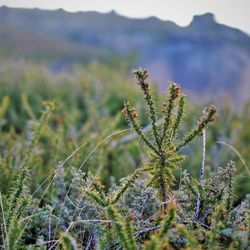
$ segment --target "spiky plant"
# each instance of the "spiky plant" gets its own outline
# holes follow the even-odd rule
[[[150,136],[144,133],[141,127],[136,110],[129,102],[125,103],[123,111],[129,123],[149,149],[148,153],[150,160],[148,166],[148,170],[152,177],[149,184],[151,186],[158,189],[159,195],[163,203],[167,202],[167,198],[171,193],[171,188],[175,182],[175,178],[173,172],[178,166],[178,164],[185,158],[179,151],[185,146],[192,142],[196,137],[200,135],[205,127],[215,119],[216,113],[216,109],[214,105],[210,105],[207,109],[207,112],[199,120],[196,127],[189,132],[182,138],[180,138],[179,129],[184,114],[185,102],[185,95],[183,94],[179,85],[175,83],[171,82],[169,88],[167,99],[163,105],[162,115],[163,113],[162,121],[159,126],[157,122],[159,119],[155,106],[153,98],[150,91],[148,80],[148,74],[147,70],[138,69],[134,71],[137,83],[143,92],[145,104],[148,110],[148,115],[152,128],[152,135]]]
[[[69,234],[63,233],[62,232],[60,239],[60,243],[62,247],[63,250],[78,250],[78,249],[77,245],[75,241]]]
[[[5,225],[7,232],[7,240],[9,243],[10,249],[16,249],[17,245],[19,242],[24,232],[21,225],[20,220],[24,214],[25,210],[29,203],[29,183],[30,167],[32,160],[32,154],[34,146],[36,145],[41,135],[41,131],[43,127],[44,127],[54,108],[54,102],[46,102],[45,105],[45,109],[42,114],[40,118],[35,125],[32,130],[31,136],[25,149],[25,154],[24,159],[17,174],[15,183],[13,188],[10,193],[9,197],[5,198],[7,199],[6,213],[6,220]],[[1,212],[4,213],[4,210]]]
[[[106,195],[104,191],[104,186],[100,183],[99,179],[94,179],[93,182],[93,189],[89,191],[87,191],[87,194],[98,204],[102,207],[106,208],[106,213],[108,218],[112,220],[113,222],[111,225],[107,224],[107,232],[108,230],[112,230],[114,231],[114,235],[117,234],[119,240],[121,245],[125,248],[123,249],[131,250],[135,250],[137,249],[137,245],[136,241],[133,236],[133,228],[130,221],[128,217],[124,218],[122,217],[120,213],[117,209],[115,204],[123,192],[123,188],[117,192],[118,198],[117,196],[113,196],[113,193],[109,194],[111,195]]]
[[[173,195],[172,190],[175,179],[173,172],[184,158],[180,151],[182,148],[194,140],[197,136],[201,134],[203,130],[208,124],[214,120],[216,113],[216,109],[213,105],[207,108],[207,112],[198,122],[197,126],[184,136],[184,138],[180,138],[179,133],[179,129],[184,113],[185,97],[181,90],[180,86],[174,83],[170,84],[168,97],[166,101],[163,105],[163,115],[162,122],[159,126],[159,119],[149,87],[149,83],[147,82],[148,74],[146,70],[139,69],[134,72],[138,84],[141,88],[143,92],[146,105],[148,109],[148,115],[151,123],[152,131],[151,137],[146,134],[141,127],[136,110],[132,106],[129,102],[126,103],[123,112],[132,127],[136,132],[144,143],[148,146],[149,150],[148,154],[150,158],[149,162],[146,166],[136,169],[133,173],[126,177],[122,184],[113,191],[108,193],[105,192],[103,187],[98,178],[93,177],[92,185],[90,189],[84,191],[100,206],[106,209],[108,218],[114,221],[113,229],[115,227],[121,245],[126,249],[134,249],[135,242],[131,236],[131,226],[128,221],[123,218],[116,208],[118,202],[121,197],[132,184],[145,172],[150,173],[150,179],[148,185],[158,190],[159,197],[163,205],[163,215],[169,213],[163,225],[163,228],[158,239],[152,239],[151,244],[159,246],[167,246],[168,243],[163,236],[166,234],[175,216],[175,209],[169,209],[167,205],[168,201]]]

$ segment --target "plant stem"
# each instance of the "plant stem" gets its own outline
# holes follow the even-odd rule
[[[202,185],[204,181],[204,179],[205,164],[206,152],[206,133],[205,126],[202,131],[202,162],[200,172],[199,180]],[[196,204],[196,209],[194,217],[194,220],[197,221],[199,216],[200,210],[201,201],[199,192],[198,190],[198,194]],[[205,119],[207,109],[205,106],[205,109],[203,111],[203,119]]]

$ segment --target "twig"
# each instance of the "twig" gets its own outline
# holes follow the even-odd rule
[[[93,235],[93,242],[94,248],[95,250],[99,250],[98,238],[94,232]]]
[[[154,231],[160,228],[161,226],[162,225],[158,225],[156,226],[142,230],[139,231],[134,234],[134,237],[137,237],[143,234],[150,233],[148,232]]]
[[[93,238],[91,235],[89,239],[88,238],[87,247],[86,245],[85,250],[89,250],[90,249]]]
[[[201,222],[204,223],[209,214],[213,211],[212,210],[211,208],[208,208],[204,213],[201,219]]]
[[[49,220],[48,225],[49,223],[48,228],[49,226],[48,233],[48,242],[52,241],[51,240],[51,222],[52,212],[53,208],[50,207],[49,210]],[[48,243],[48,247],[50,247],[50,243]]]
[[[202,134],[203,138],[202,156],[202,164],[200,172],[200,183],[202,184],[204,181],[204,177],[205,165],[206,149],[206,131],[204,127]]]
[[[209,230],[211,230],[211,228],[209,226],[202,222],[198,220],[196,221],[195,222],[199,224],[203,227]]]
[[[197,221],[199,216],[200,209],[200,205],[201,203],[199,191],[198,190],[196,204],[196,208],[194,217],[194,221]]]
[[[200,176],[199,180],[202,185],[204,181],[204,179],[205,164],[206,150],[206,134],[205,127],[202,131],[202,162],[200,172]],[[200,208],[201,203],[199,190],[198,189],[196,204],[196,208],[194,217],[194,221],[197,221],[199,216]],[[207,111],[207,107],[205,107],[203,111],[203,117],[205,120],[205,118]]]
[[[138,237],[143,234],[148,233],[152,231],[154,231],[160,228],[161,226],[162,225],[157,225],[157,226],[141,230],[133,234],[135,235],[133,235],[135,238]],[[114,249],[114,248],[119,246],[120,244],[121,243],[117,242],[111,245],[107,248],[104,249],[106,250],[110,249]],[[119,247],[118,250],[123,248]]]

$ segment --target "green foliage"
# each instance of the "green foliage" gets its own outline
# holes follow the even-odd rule
[[[162,229],[159,236],[161,239],[165,236],[171,225],[171,224],[175,218],[176,216],[176,208],[174,207],[170,207],[170,209],[169,209],[167,218],[166,218],[162,227]]]
[[[76,250],[78,249],[75,241],[72,237],[67,234],[63,233],[61,236],[61,239],[60,244],[62,245],[62,249],[65,250]]]
[[[173,172],[177,167],[179,162],[180,162],[185,158],[180,154],[179,150],[194,140],[209,123],[213,121],[216,114],[216,109],[214,106],[210,106],[205,116],[200,119],[196,128],[192,129],[182,140],[176,134],[180,125],[183,116],[185,101],[184,96],[181,92],[180,86],[174,83],[170,84],[168,98],[166,103],[164,103],[163,111],[163,122],[162,126],[157,126],[156,123],[157,118],[155,106],[149,88],[149,83],[147,82],[148,74],[146,70],[139,69],[134,72],[138,84],[141,88],[143,92],[146,105],[147,105],[149,117],[152,125],[153,139],[147,137],[142,130],[138,120],[138,116],[136,110],[131,106],[129,102],[125,103],[124,112],[129,122],[145,144],[150,148],[149,157],[150,155],[150,167],[152,167],[151,173],[152,177],[150,184],[151,185],[159,190],[159,195],[164,203],[167,199],[168,193],[173,185],[175,180]],[[175,108],[177,111],[177,116],[173,115]]]
[[[121,244],[124,248],[129,250],[133,250],[137,249],[136,244],[136,243],[133,237],[132,228],[128,217],[127,219],[126,217],[125,222],[116,210],[114,206],[113,205],[109,205],[107,209],[108,216],[113,220],[114,224],[115,232],[113,233],[117,234]]]
[[[202,183],[197,180],[201,159],[201,148],[199,139],[195,141],[215,118],[216,110],[214,106],[208,106],[205,114],[196,122],[197,107],[187,104],[186,98],[179,85],[171,82],[166,100],[156,91],[152,91],[149,87],[147,70],[138,70],[134,72],[137,82],[143,93],[145,109],[140,95],[121,69],[114,70],[97,64],[73,67],[71,73],[53,74],[41,66],[25,64],[11,70],[7,68],[1,75],[0,95],[1,99],[0,106],[0,247],[4,249],[180,249],[247,249],[249,244],[249,219],[250,201],[248,193],[249,179],[246,168],[248,164],[248,119],[241,114],[232,114],[228,122],[224,122],[227,112],[221,112],[217,123],[211,128],[206,130],[206,154],[205,174]],[[125,99],[130,99],[136,106],[136,110],[130,103],[126,103],[123,110],[129,122],[143,144],[134,139],[136,134],[130,134],[120,113]],[[219,133],[224,133],[223,137],[229,145],[233,143],[240,153],[241,159],[234,151],[216,143]],[[197,214],[197,201],[199,197],[200,206]],[[163,100],[163,108],[158,104]],[[228,160],[232,158],[236,163]]]
[[[4,223],[6,234],[5,238],[5,242],[8,242],[8,249],[16,249],[18,245],[24,231],[22,226],[20,220],[24,216],[27,209],[29,205],[29,186],[28,184],[30,179],[29,176],[30,171],[29,168],[32,161],[33,153],[33,149],[38,142],[42,129],[45,125],[51,113],[54,106],[53,103],[45,103],[45,109],[40,118],[33,128],[31,135],[27,143],[23,160],[20,164],[20,168],[17,173],[15,183],[7,199],[7,203],[4,209],[2,205],[2,214],[5,218]]]

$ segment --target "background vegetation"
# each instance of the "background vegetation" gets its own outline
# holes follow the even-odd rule
[[[137,138],[127,141],[123,138],[134,131],[128,129],[127,123],[121,112],[125,101],[129,101],[136,107],[143,128],[150,123],[143,100],[143,95],[133,80],[132,75],[128,76],[129,66],[121,63],[106,65],[95,63],[84,65],[78,64],[65,71],[58,73],[52,72],[42,65],[24,61],[5,61],[0,70],[0,146],[1,236],[0,241],[4,249],[52,249],[57,246],[67,249],[76,249],[76,244],[80,248],[91,249],[100,245],[102,250],[115,248],[134,249],[136,244],[147,249],[165,249],[186,247],[197,248],[203,244],[210,249],[220,249],[221,246],[242,249],[247,249],[246,232],[246,215],[249,208],[249,198],[243,202],[250,189],[248,161],[250,156],[249,104],[246,105],[244,111],[240,113],[233,112],[226,103],[220,108],[216,122],[207,129],[205,178],[209,180],[207,185],[220,190],[220,183],[229,183],[223,177],[226,164],[230,160],[235,161],[235,171],[232,186],[232,207],[237,208],[238,214],[227,229],[223,218],[224,201],[221,197],[214,201],[212,224],[218,230],[225,230],[227,240],[218,240],[214,232],[205,231],[190,224],[186,229],[176,222],[176,205],[172,202],[164,214],[159,214],[162,201],[158,197],[155,188],[146,186],[147,177],[139,178],[114,206],[107,207],[108,217],[104,216],[105,210],[103,202],[107,193],[119,190],[119,185],[127,181],[126,177],[148,162],[147,149]],[[186,156],[179,169],[172,171],[177,181],[173,184],[173,190],[179,190],[175,198],[188,196],[188,202],[194,207],[195,194],[187,188],[193,180],[188,175],[198,179],[202,158],[202,136],[180,152]],[[180,136],[184,134],[195,126],[203,108],[188,101],[183,122],[180,127]],[[167,93],[160,93],[155,85],[151,84],[152,95],[156,101],[156,110],[161,110],[161,105]],[[152,236],[147,234],[139,237],[140,231],[162,224],[160,233]],[[230,231],[235,223],[242,228],[243,236],[235,235]],[[222,170],[221,179],[215,181],[212,173]],[[188,230],[201,234],[198,241]],[[115,221],[116,231],[112,231],[113,226],[109,224],[109,220]],[[158,214],[153,222],[146,219]],[[234,222],[242,217],[245,224]],[[133,234],[138,234],[138,239],[134,240]],[[89,198],[88,192],[97,202]],[[179,187],[181,179],[185,183]],[[185,215],[187,220],[193,216]],[[129,215],[127,219],[123,219],[124,215]],[[208,241],[203,240],[205,234]],[[100,223],[94,220],[102,220]]]

